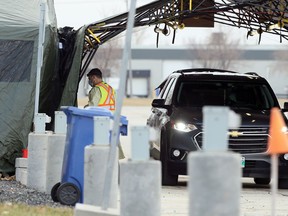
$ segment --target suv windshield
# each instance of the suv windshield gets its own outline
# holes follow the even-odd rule
[[[228,106],[234,108],[248,108],[262,110],[270,109],[276,105],[272,95],[271,94],[268,87],[264,84],[247,83],[239,82],[216,82],[191,81],[180,83],[176,100],[176,106],[187,107],[202,107],[206,105],[224,106]]]

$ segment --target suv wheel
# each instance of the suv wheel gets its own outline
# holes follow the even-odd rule
[[[288,189],[288,179],[279,179],[278,182],[278,188],[281,189]]]
[[[264,185],[268,185],[270,182],[270,178],[254,178],[254,182],[257,184]]]
[[[177,185],[178,181],[178,175],[173,175],[168,172],[168,155],[167,148],[165,144],[165,136],[161,135],[161,149],[160,156],[162,172],[162,185],[173,186]]]

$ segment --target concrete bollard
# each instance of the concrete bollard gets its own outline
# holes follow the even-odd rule
[[[66,117],[63,112],[59,112],[55,111],[55,133],[45,130],[46,123],[50,122],[51,118],[45,114],[39,113],[35,115],[34,123],[35,131],[29,134],[28,139],[28,150],[29,154],[28,158],[27,175],[27,186],[49,194],[50,194],[52,187],[57,183],[61,181],[61,176],[63,159],[66,137]]]
[[[53,134],[49,136],[48,150],[47,155],[47,162],[46,169],[47,167],[46,174],[46,193],[50,193],[53,186],[59,182],[61,182],[62,168],[63,161],[64,155],[65,144],[66,138],[66,134]]]
[[[67,132],[67,118],[64,112],[62,111],[55,111],[55,118],[54,133],[57,134],[66,134]]]
[[[90,205],[101,206],[102,204],[104,193],[105,173],[106,175],[108,157],[109,157],[110,146],[106,145],[90,145],[85,147],[84,171],[84,197],[83,202]],[[112,186],[110,195],[110,199],[109,208],[117,208],[118,194],[118,159],[115,159],[114,170],[112,177]],[[117,157],[118,157],[118,152],[116,153]]]
[[[160,216],[161,210],[161,202],[160,204],[161,196],[161,167],[159,161],[130,161],[126,162],[120,163],[120,201],[121,205],[120,210],[120,216]]]
[[[133,147],[132,148],[131,159],[126,162],[120,162],[120,169],[120,215],[123,216],[159,216],[161,212],[161,166],[159,161],[149,161],[149,147],[148,138],[149,136],[147,127],[132,127],[131,129],[132,143]]]
[[[189,215],[192,216],[240,216],[241,177],[241,158],[238,154],[234,154],[226,152],[193,152],[189,154],[188,161],[188,168],[189,180],[188,184],[189,196]]]
[[[84,172],[84,204],[94,205],[97,206],[102,206],[103,196],[108,196],[104,192],[105,175],[107,170],[107,164],[109,156],[110,149],[109,140],[110,117],[94,117],[94,144],[85,147]],[[110,199],[109,208],[117,208],[118,194],[118,150],[117,148],[116,158],[114,166],[114,170],[112,176],[112,187],[110,191]]]
[[[24,185],[27,185],[27,170],[28,158],[16,158],[15,165],[16,171],[15,176],[16,174],[16,181],[17,181]]]
[[[51,117],[48,116],[44,113],[36,113],[34,117],[34,132],[38,134],[45,134],[46,132],[46,123],[50,123],[51,121]]]
[[[47,157],[48,151],[49,137],[52,133],[52,132],[44,134],[30,133],[28,137],[28,150],[29,154],[28,158],[27,177],[27,186],[38,190],[42,192],[46,192],[46,180],[47,174],[46,176],[47,168]]]
[[[227,107],[207,106],[203,108],[204,118],[204,124],[203,151],[194,152],[190,152],[188,156],[188,168],[189,180],[188,184],[189,196],[189,216],[239,216],[240,214],[241,177],[241,158],[239,154],[228,152],[228,127],[239,127],[241,120],[239,116],[233,112]]]
[[[61,181],[61,176],[62,166],[65,144],[66,134],[54,134],[50,131],[46,131],[46,133],[44,134],[30,133],[28,139],[28,150],[29,154],[28,158],[27,177],[27,186],[49,194],[53,186],[57,183]]]

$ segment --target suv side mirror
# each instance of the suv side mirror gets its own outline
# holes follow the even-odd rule
[[[169,105],[165,105],[165,99],[154,99],[152,102],[152,107],[161,108],[169,109],[167,108],[171,107]]]
[[[284,102],[284,106],[282,110],[284,112],[288,112],[288,102]]]

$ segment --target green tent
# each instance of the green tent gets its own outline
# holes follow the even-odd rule
[[[1,0],[0,3],[0,172],[14,172],[15,158],[20,157],[22,149],[27,147],[29,133],[33,130],[32,125],[34,113],[38,46],[40,10],[40,0]],[[65,28],[58,30],[53,0],[46,0],[45,31],[45,39],[43,55],[43,63],[41,71],[39,113],[45,113],[53,118],[56,110],[63,105],[68,106],[75,105],[79,78],[79,71],[81,66],[84,32],[83,27],[76,31],[71,28]],[[52,123],[45,129],[53,129],[53,120]]]

